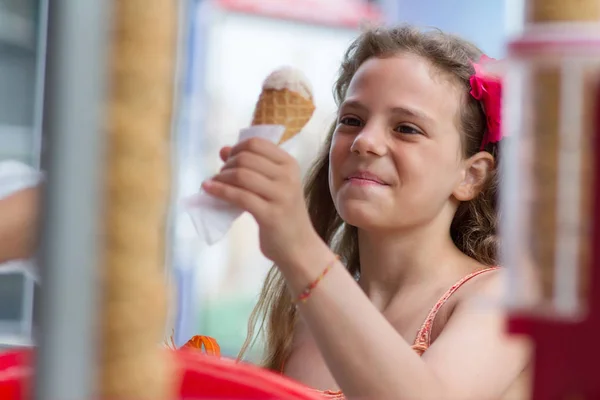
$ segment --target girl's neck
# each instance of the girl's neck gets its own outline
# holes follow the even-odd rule
[[[359,229],[358,236],[361,272],[359,283],[367,295],[379,308],[384,309],[396,298],[399,293],[410,288],[420,288],[429,283],[451,281],[467,272],[473,265],[474,261],[463,254],[453,243],[447,230],[432,226],[425,226],[417,229],[412,229],[408,232],[381,233],[369,232]]]

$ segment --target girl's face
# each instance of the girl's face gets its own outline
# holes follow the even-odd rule
[[[447,215],[451,219],[457,206],[456,195],[465,191],[464,186],[468,178],[468,165],[462,156],[461,137],[457,128],[462,95],[448,77],[433,68],[426,60],[412,54],[401,54],[393,57],[369,59],[360,67],[350,83],[345,100],[340,108],[330,150],[329,186],[338,213],[348,224],[367,230],[398,230],[424,225],[437,220],[440,215]]]

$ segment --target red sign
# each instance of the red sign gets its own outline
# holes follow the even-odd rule
[[[230,11],[250,14],[280,19],[291,20],[314,24],[347,28],[355,29],[365,22],[382,22],[382,13],[376,6],[363,0],[216,0],[217,5],[221,8]]]

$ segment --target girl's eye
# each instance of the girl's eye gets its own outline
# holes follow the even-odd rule
[[[413,126],[404,124],[403,125],[399,125],[395,130],[397,132],[404,134],[412,135],[415,134],[422,134],[422,132]]]
[[[362,121],[357,118],[353,117],[342,117],[340,120],[340,124],[355,127],[359,127],[362,125]]]

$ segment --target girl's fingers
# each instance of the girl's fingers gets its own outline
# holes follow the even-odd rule
[[[231,152],[232,148],[231,146],[226,146],[220,149],[220,157],[223,162],[227,162],[228,159]]]
[[[247,151],[243,151],[229,157],[220,172],[230,169],[246,169],[254,171],[264,176],[269,179],[274,180],[281,172],[282,167],[279,165],[262,156]]]
[[[280,189],[276,183],[265,176],[253,170],[245,168],[233,168],[224,170],[212,178],[211,180],[240,188],[248,191],[266,200],[271,200],[275,199]]]
[[[291,157],[287,152],[274,143],[262,138],[251,138],[235,145],[231,150],[230,157],[245,151],[256,154],[265,158],[276,164],[285,164],[290,161]]]
[[[268,202],[259,196],[247,190],[228,184],[219,181],[209,180],[202,183],[202,188],[209,194],[232,204],[248,212],[258,219],[258,216],[264,215],[264,210],[268,208]]]

